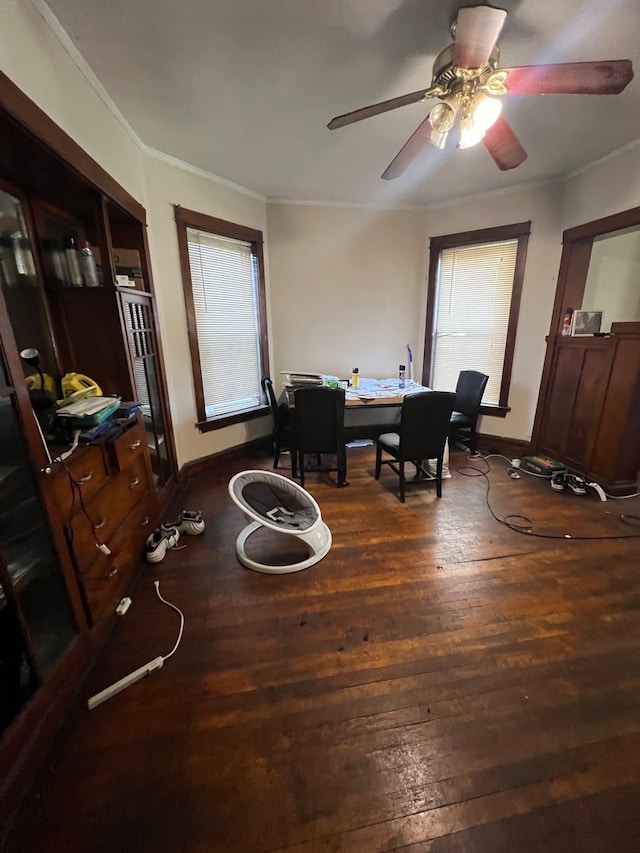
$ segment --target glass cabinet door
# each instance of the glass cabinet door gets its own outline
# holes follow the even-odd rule
[[[158,356],[152,309],[149,294],[120,292],[120,296],[133,368],[138,402],[142,403],[142,413],[147,435],[147,440],[156,490],[161,491],[171,475],[171,465],[165,431],[165,424],[158,370]]]
[[[41,303],[31,253],[26,237],[15,237],[15,232],[26,233],[19,203],[5,193],[0,193],[0,231],[5,235],[11,231],[11,249],[17,249],[12,265],[6,238],[2,244],[2,275],[0,304],[3,338],[0,342],[0,734],[11,722],[32,694],[59,663],[77,632],[77,628],[37,482],[28,444],[24,434],[12,378],[9,374],[5,353],[10,348],[23,346],[38,347],[47,353],[47,333],[43,315],[37,310]],[[31,392],[33,408],[27,404],[25,417],[42,417],[35,404],[47,393],[42,387]],[[34,300],[17,298],[21,292],[37,294]],[[31,317],[26,309],[29,305],[35,310]]]

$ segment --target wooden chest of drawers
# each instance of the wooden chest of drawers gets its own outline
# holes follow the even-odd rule
[[[144,426],[140,419],[133,419],[119,431],[106,437],[100,443],[77,449],[63,466],[56,466],[51,486],[74,563],[89,618],[95,623],[107,612],[114,608],[129,584],[142,559],[144,544],[151,530],[155,509],[155,500]]]

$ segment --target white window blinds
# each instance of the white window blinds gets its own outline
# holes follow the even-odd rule
[[[437,390],[454,390],[460,370],[472,369],[488,374],[489,378],[483,399],[484,403],[498,405],[500,392],[518,244],[518,239],[445,249],[441,251],[439,261],[432,386]]]
[[[257,270],[251,244],[188,227],[187,238],[206,415],[213,417],[237,412],[260,405],[260,379],[261,373],[259,331],[257,308]]]

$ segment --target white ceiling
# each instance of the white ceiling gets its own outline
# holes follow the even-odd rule
[[[499,6],[509,12],[500,40],[501,66],[631,58],[637,77],[617,96],[506,96],[503,113],[530,155],[526,163],[509,172],[500,172],[482,144],[468,150],[426,148],[400,179],[382,182],[380,175],[435,102],[413,104],[331,132],[325,126],[333,116],[429,86],[434,57],[450,42],[449,28],[460,6],[479,4],[457,0],[168,0],[48,0],[48,5],[125,118],[146,145],[274,199],[342,203],[425,205],[565,175],[640,139],[640,3],[636,0],[507,0]]]

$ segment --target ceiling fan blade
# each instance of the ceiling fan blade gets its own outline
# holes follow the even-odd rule
[[[421,90],[416,92],[411,93],[358,109],[353,111],[333,118],[326,126],[330,129],[336,129],[344,126],[403,106],[421,101],[429,96],[429,90]]]
[[[527,159],[527,153],[506,120],[501,116],[486,133],[483,139],[483,143],[501,171],[514,169]]]
[[[382,179],[389,180],[399,177],[416,157],[426,144],[431,143],[443,149],[448,133],[438,133],[431,125],[429,116],[427,116],[410,137],[389,165],[382,175]]]
[[[582,62],[498,69],[498,73],[506,72],[504,87],[508,93],[517,94],[619,94],[634,77],[631,60],[613,60],[608,61]]]
[[[458,14],[455,29],[453,63],[460,68],[481,68],[485,66],[495,45],[506,20],[507,14],[505,10],[493,8],[488,6],[463,7]]]

